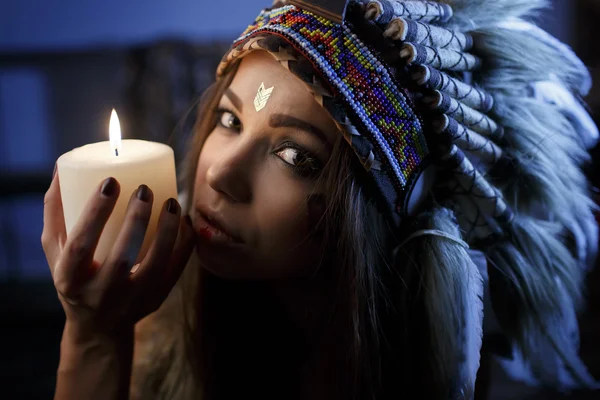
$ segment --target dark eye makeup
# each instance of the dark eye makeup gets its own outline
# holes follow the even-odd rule
[[[273,152],[284,164],[300,177],[305,178],[315,178],[319,175],[323,168],[322,164],[314,154],[297,143],[290,141],[285,141]],[[243,127],[240,120],[233,111],[221,106],[216,113],[218,126],[238,133],[242,131]]]
[[[219,108],[216,113],[217,117],[217,124],[225,128],[240,131],[242,127],[241,121],[239,119],[233,112],[224,108]]]

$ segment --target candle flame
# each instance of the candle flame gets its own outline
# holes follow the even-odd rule
[[[117,113],[113,108],[111,115],[109,127],[109,132],[110,144],[112,153],[118,156],[121,151],[121,132],[120,125]]]

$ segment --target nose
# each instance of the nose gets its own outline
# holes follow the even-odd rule
[[[241,140],[227,148],[223,148],[221,154],[217,155],[214,162],[209,167],[206,174],[206,180],[209,186],[214,190],[222,194],[234,202],[247,203],[252,200],[252,176],[254,168],[253,161],[255,152],[250,143]]]

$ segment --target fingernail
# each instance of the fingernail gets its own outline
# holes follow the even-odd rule
[[[169,213],[173,214],[177,214],[179,207],[178,203],[174,198],[170,198],[167,202],[167,206],[166,208]]]
[[[101,194],[107,197],[110,197],[115,194],[117,186],[117,183],[115,179],[111,177],[105,180],[101,188]]]
[[[138,199],[143,202],[147,202],[149,198],[149,188],[145,185],[140,185],[137,191],[137,195],[136,193]]]
[[[53,181],[56,175],[57,169],[57,164],[55,163],[54,169],[53,172],[52,179]]]

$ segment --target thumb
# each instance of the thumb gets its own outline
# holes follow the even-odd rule
[[[195,246],[195,235],[191,219],[187,214],[182,220],[180,224],[178,235],[174,250],[170,262],[170,267],[165,278],[165,287],[167,287],[169,291],[175,284],[185,268]]]

